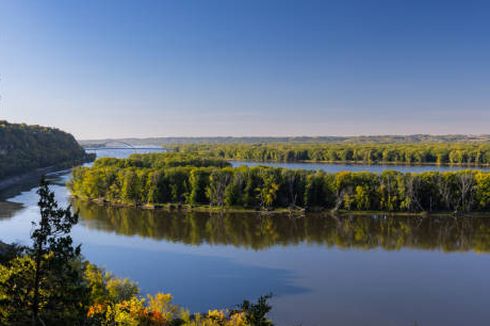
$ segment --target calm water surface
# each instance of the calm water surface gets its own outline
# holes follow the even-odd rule
[[[462,218],[442,217],[421,218],[413,217],[309,215],[305,218],[277,215],[243,214],[173,213],[125,208],[108,208],[74,201],[73,205],[80,210],[81,223],[72,230],[75,240],[83,244],[83,253],[88,259],[114,273],[137,281],[144,292],[166,291],[174,294],[175,302],[196,311],[204,311],[212,307],[230,307],[244,299],[252,299],[269,292],[274,293],[272,318],[280,325],[488,325],[490,312],[487,307],[490,297],[490,217],[476,216]],[[28,242],[32,221],[38,217],[35,190],[29,188],[0,204],[0,240]],[[52,175],[53,189],[63,204],[69,204],[68,192],[64,184],[70,175]],[[115,150],[98,154],[123,157],[134,151]],[[336,169],[340,167],[322,164],[322,169]],[[341,169],[361,168],[348,165]],[[367,166],[371,171],[378,166]]]

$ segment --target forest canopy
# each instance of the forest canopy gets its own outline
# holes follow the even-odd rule
[[[74,137],[70,134],[57,129],[34,125],[18,124],[12,124],[5,121],[0,121],[0,179],[5,177],[24,173],[38,168],[42,168],[60,164],[69,164],[81,162],[89,159],[90,157],[76,141]]]
[[[371,210],[412,212],[431,211],[450,211],[467,212],[473,210],[490,210],[490,173],[470,170],[447,172],[403,173],[395,171],[385,171],[381,174],[366,172],[341,172],[333,174],[320,171],[297,170],[262,166],[250,167],[245,166],[235,167],[226,166],[224,161],[200,158],[204,162],[212,162],[210,164],[195,166],[186,164],[194,158],[194,153],[187,157],[181,153],[160,153],[148,155],[143,154],[124,159],[111,159],[97,160],[93,167],[79,167],[75,169],[69,186],[73,195],[83,199],[98,200],[120,205],[137,206],[152,206],[164,204],[171,204],[195,206],[226,207],[237,207],[251,209],[302,208],[311,210],[324,209],[335,210],[339,209],[365,211]],[[187,162],[179,166],[175,161]],[[133,162],[147,162],[140,165]],[[164,162],[174,162],[171,166]]]
[[[385,144],[295,144],[278,143],[274,144],[196,144],[167,146],[168,149],[178,152],[195,153],[204,156],[222,158],[229,160],[241,160],[287,162],[302,161],[313,161],[359,163],[424,164],[457,164],[486,165],[490,164],[490,144],[484,143],[457,143]]]

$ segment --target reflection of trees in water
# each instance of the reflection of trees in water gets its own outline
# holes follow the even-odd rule
[[[23,205],[18,203],[0,201],[0,219],[6,219],[11,218],[19,211],[23,208]]]
[[[151,238],[196,245],[203,243],[231,245],[259,250],[273,246],[283,246],[304,243],[347,248],[361,248],[365,249],[378,248],[393,250],[404,248],[431,249],[438,249],[446,251],[477,251],[486,252],[490,251],[490,217],[460,217],[440,216],[428,217],[375,215],[358,216],[308,215],[302,219],[279,214],[263,215],[256,213],[189,213],[143,210],[135,208],[125,208],[107,207],[76,201],[73,206],[80,211],[82,221],[87,227],[110,231],[125,235],[137,235]]]

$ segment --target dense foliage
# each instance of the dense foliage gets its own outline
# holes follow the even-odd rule
[[[191,206],[206,205],[214,207],[241,207],[255,209],[289,208],[326,209],[404,211],[433,211],[442,210],[464,212],[490,209],[490,173],[469,170],[454,172],[403,173],[394,171],[386,171],[380,174],[365,172],[342,172],[334,174],[317,171],[295,170],[260,166],[256,167],[224,167],[208,166],[204,167],[186,166],[169,167],[156,164],[149,164],[142,167],[136,167],[130,163],[131,159],[127,159],[98,162],[92,167],[79,167],[73,171],[73,177],[69,186],[74,196],[86,199],[102,200],[116,204],[129,205],[187,204]],[[177,154],[182,159],[182,154],[164,153],[151,156],[162,157],[154,162],[166,160]]]
[[[195,154],[185,153],[149,153],[145,154],[132,154],[126,159],[121,159],[106,157],[100,158],[94,162],[94,167],[101,167],[116,166],[122,168],[134,167],[141,168],[154,168],[190,166],[197,167],[219,167],[219,168],[232,166],[231,164],[222,158],[207,158]]]
[[[344,162],[367,163],[418,164],[464,164],[481,165],[490,164],[490,144],[468,143],[463,144],[445,143],[437,144],[432,143],[428,144],[307,144],[257,144],[253,145],[241,144],[193,145],[181,145],[169,147],[177,152],[189,152],[207,156],[235,160],[270,161],[284,162],[307,161]]]
[[[306,218],[292,218],[288,213],[280,214],[217,212],[168,212],[164,210],[143,210],[131,207],[119,207],[96,205],[83,201],[77,200],[73,203],[79,211],[85,227],[115,232],[122,235],[137,236],[192,245],[199,245],[204,243],[216,245],[229,245],[257,250],[278,246],[296,245],[303,243],[321,245],[328,247],[373,249],[380,248],[391,250],[409,248],[430,250],[490,252],[490,218],[483,216],[464,216],[449,218],[445,215],[427,216],[387,216],[383,214],[308,214]]]
[[[265,315],[272,309],[267,302],[268,296],[259,298],[257,303],[243,302],[236,310],[212,310],[202,314],[194,314],[172,303],[172,298],[170,294],[159,293],[142,297],[136,284],[127,279],[116,278],[84,260],[80,254],[80,247],[74,247],[70,235],[71,227],[77,223],[78,217],[70,212],[70,208],[66,209],[59,208],[54,198],[54,193],[50,191],[47,185],[43,184],[40,189],[40,201],[41,219],[32,233],[33,248],[22,248],[0,244],[0,325],[76,325],[111,326],[115,325],[128,326],[146,325],[163,326],[169,325],[208,326],[272,326],[271,322]]]
[[[54,165],[75,163],[87,160],[91,158],[76,141],[72,135],[56,129],[38,126],[30,126],[23,124],[12,124],[5,121],[0,121],[0,179],[4,177],[24,173],[38,168],[47,167]]]

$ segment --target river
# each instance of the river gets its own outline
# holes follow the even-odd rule
[[[128,277],[138,282],[143,292],[165,291],[173,294],[175,302],[194,311],[205,311],[210,308],[232,307],[245,299],[252,300],[263,294],[273,292],[271,317],[279,325],[488,325],[490,313],[487,307],[490,297],[490,216],[473,216],[461,218],[435,216],[431,217],[387,216],[383,215],[355,216],[309,215],[305,218],[284,215],[184,213],[173,213],[125,208],[108,208],[74,201],[74,206],[80,210],[80,223],[72,230],[75,241],[82,244],[82,251],[86,258],[119,276]],[[7,200],[0,202],[0,239],[6,242],[28,243],[31,221],[38,218],[36,190],[27,184],[23,191],[9,195]],[[380,166],[341,165],[295,163],[285,167],[322,169],[333,172],[341,169],[379,171]],[[49,176],[60,204],[67,205],[70,201],[65,182],[70,178],[68,173]],[[98,150],[99,156],[125,157],[135,150]],[[450,167],[388,167],[395,170],[446,169]]]

